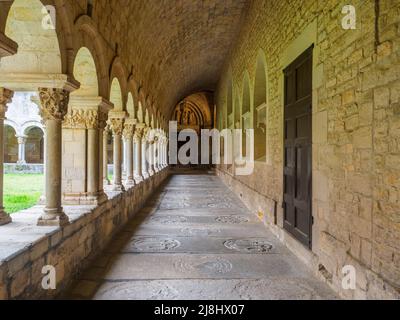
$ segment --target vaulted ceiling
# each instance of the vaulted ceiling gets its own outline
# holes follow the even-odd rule
[[[248,0],[110,0],[100,0],[95,3],[94,19],[112,48],[116,48],[123,61],[133,72],[135,78],[152,96],[166,116],[170,115],[178,101],[191,93],[202,90],[214,90],[220,76],[220,72],[240,30],[242,19],[246,11]]]

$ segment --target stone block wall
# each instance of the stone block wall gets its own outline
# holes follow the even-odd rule
[[[242,101],[244,75],[248,72],[250,79],[250,88],[253,93],[257,58],[260,49],[264,52],[267,60],[267,96],[268,120],[266,162],[256,162],[254,173],[250,176],[235,176],[224,165],[217,168],[221,177],[248,204],[249,208],[257,214],[301,257],[307,259],[308,264],[338,292],[345,298],[387,298],[400,297],[400,108],[400,3],[396,1],[340,1],[336,0],[322,1],[311,0],[279,1],[254,0],[251,4],[238,40],[226,65],[216,93],[217,115],[225,107],[228,81],[232,78],[234,86],[234,94]],[[311,44],[314,44],[313,83],[313,246],[312,253],[298,245],[283,230],[283,212],[281,208],[283,191],[283,69]],[[342,29],[342,7],[349,4],[356,6],[356,30]],[[356,290],[344,290],[341,284],[344,265],[353,265],[357,272]]]
[[[102,251],[122,226],[139,211],[148,198],[169,175],[168,167],[138,185],[122,193],[109,194],[110,199],[99,207],[85,206],[66,207],[65,210],[72,222],[64,228],[57,228],[43,236],[28,244],[21,250],[4,260],[0,262],[0,299],[43,299],[56,297],[66,289],[77,273],[83,271],[97,254]],[[44,265],[51,265],[56,268],[57,286],[56,290],[43,290],[41,283],[43,276],[41,272]],[[79,210],[79,214],[73,213]]]

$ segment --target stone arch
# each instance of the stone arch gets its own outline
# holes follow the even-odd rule
[[[135,113],[135,106],[133,96],[131,92],[128,92],[128,96],[126,110],[128,113],[130,118],[135,118],[136,114]]]
[[[241,107],[239,94],[239,90],[234,90],[236,91],[235,95],[234,106],[234,120],[235,128],[238,129],[241,127]]]
[[[112,81],[110,91],[110,102],[114,104],[114,111],[122,111],[124,110],[124,106],[122,90],[118,78],[114,77]]]
[[[15,0],[9,9],[5,30],[5,35],[18,43],[18,50],[17,54],[2,59],[0,65],[0,72],[5,73],[28,73],[35,74],[40,73],[61,74],[63,69],[60,45],[56,30],[49,27],[44,28],[42,24],[44,16],[43,9],[46,13],[46,9],[41,1],[37,0]]]
[[[12,120],[7,118],[7,119],[4,120],[4,124],[9,126],[13,128],[17,136],[18,135],[22,135],[23,133],[23,131],[21,127],[16,122]]]
[[[17,163],[18,159],[18,146],[17,133],[15,128],[8,123],[6,123],[4,127],[4,162],[7,163]]]
[[[227,125],[229,128],[234,125],[234,121],[233,104],[233,83],[232,78],[230,75],[227,83],[226,94],[226,105],[227,121]]]
[[[44,164],[44,135],[43,128],[35,125],[31,125],[25,129],[24,134],[26,140],[25,145],[25,161],[30,164]]]
[[[254,135],[254,156],[255,160],[266,161],[267,125],[267,71],[266,60],[264,52],[260,50],[259,54],[258,54],[255,72],[254,87],[254,108],[253,113]]]
[[[23,135],[26,135],[29,130],[34,127],[36,127],[40,129],[44,134],[45,132],[45,130],[41,122],[37,121],[29,121],[24,123],[21,129]]]
[[[92,55],[93,59],[95,63],[97,73],[99,90],[99,95],[108,99],[109,95],[109,69],[108,64],[106,60],[107,50],[107,46],[103,38],[99,33],[98,30],[93,21],[90,17],[86,15],[81,15],[76,21],[74,26],[76,35],[74,38],[75,43],[74,46],[75,48],[79,48],[75,53],[76,56],[81,48],[85,47],[89,50]]]
[[[115,100],[120,104],[115,104],[114,109],[116,111],[126,111],[125,98],[127,94],[127,80],[126,71],[124,66],[120,58],[116,57],[113,61],[111,67],[110,75],[110,79],[112,79],[110,91],[110,101],[114,103],[113,98],[118,100]],[[111,94],[115,93],[115,80],[117,80],[118,84],[121,94],[121,104],[119,100],[115,95],[114,98]]]
[[[144,123],[145,110],[144,109],[141,101],[139,101],[138,104],[137,118],[139,123]]]
[[[75,79],[79,81],[81,85],[79,89],[72,93],[72,95],[87,96],[95,97],[99,95],[99,85],[97,75],[97,71],[94,59],[89,49],[85,47],[79,49],[75,59],[73,70],[73,74]]]
[[[242,98],[241,109],[241,114],[242,118],[241,120],[243,133],[242,131],[242,155],[245,156],[246,154],[246,129],[251,129],[252,127],[252,118],[251,114],[252,112],[251,97],[250,80],[248,72],[246,71],[244,76],[243,79]]]

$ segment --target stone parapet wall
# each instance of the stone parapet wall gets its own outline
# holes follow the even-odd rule
[[[63,228],[53,227],[36,227],[36,221],[44,207],[38,206],[20,213],[13,215],[13,223],[3,227],[0,236],[0,299],[39,299],[56,297],[69,286],[75,275],[84,270],[92,260],[103,250],[113,237],[144,204],[149,197],[169,175],[169,169],[166,168],[137,185],[122,193],[108,193],[109,200],[100,206],[71,206],[65,207],[65,212],[69,216],[71,223]],[[55,266],[57,283],[56,290],[43,290],[41,284],[43,277],[42,268],[47,265]]]
[[[7,174],[43,174],[44,172],[44,165],[42,164],[26,164],[22,165],[20,164],[4,164],[4,173]]]

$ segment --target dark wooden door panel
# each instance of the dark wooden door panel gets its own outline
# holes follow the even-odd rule
[[[311,185],[312,181],[312,48],[309,48],[288,67],[284,71],[285,83],[284,136],[284,195],[283,199],[284,219],[284,228],[292,234],[297,239],[307,246],[311,248],[312,204],[312,189]]]

